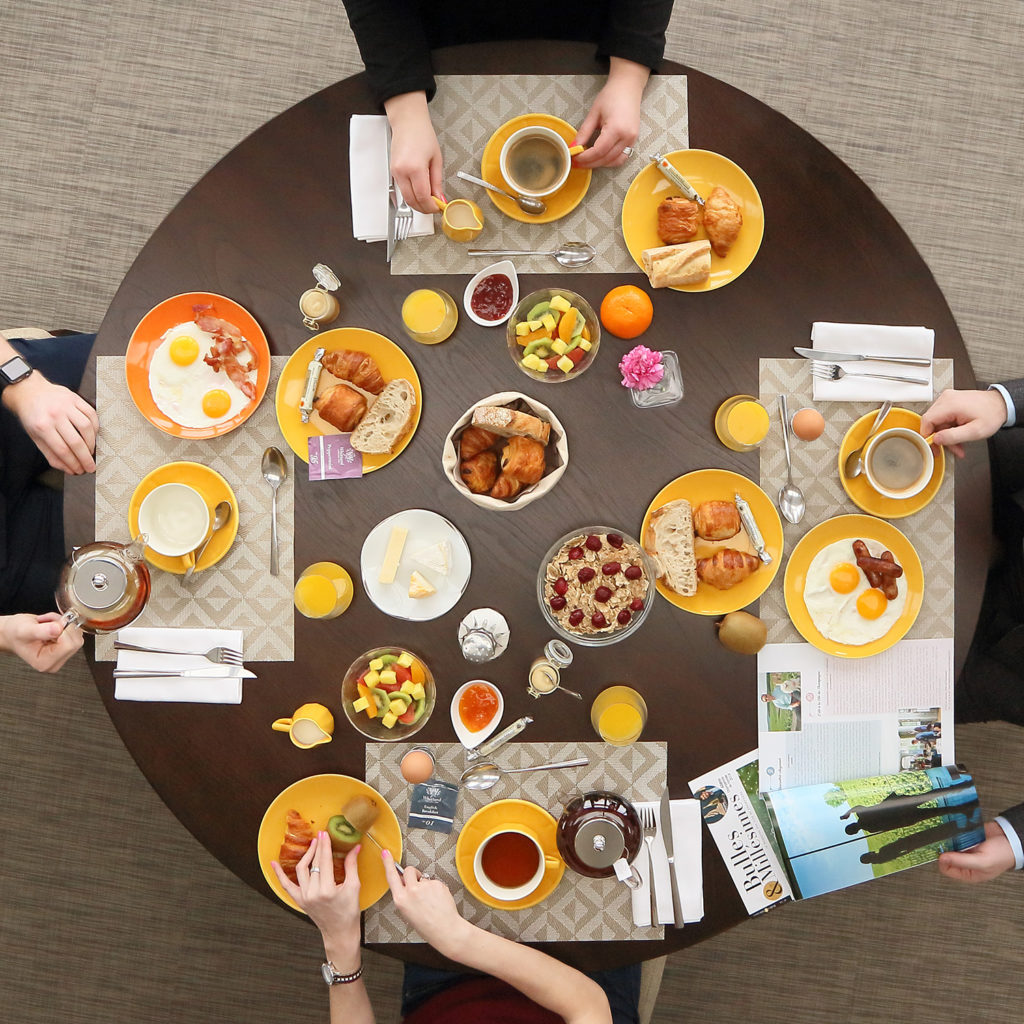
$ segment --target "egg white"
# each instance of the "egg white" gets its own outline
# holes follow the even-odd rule
[[[193,322],[184,322],[163,333],[161,345],[154,351],[149,368],[149,386],[151,395],[158,409],[174,422],[185,427],[199,428],[223,423],[237,415],[250,401],[224,372],[214,370],[203,361],[215,340],[214,336],[202,330]],[[199,350],[194,362],[185,366],[179,366],[170,358],[170,348],[173,340],[188,335],[198,343]],[[204,411],[202,405],[204,395],[215,388],[228,393],[230,404],[228,410],[219,417],[210,417]]]
[[[825,637],[836,642],[856,646],[867,644],[884,636],[900,616],[906,603],[907,593],[905,576],[897,579],[898,596],[888,603],[882,614],[877,619],[866,619],[857,611],[857,597],[871,586],[865,574],[857,565],[852,545],[855,537],[835,542],[820,550],[811,561],[807,569],[803,597],[808,613],[816,629]],[[844,594],[836,592],[831,586],[830,573],[840,563],[849,563],[857,570],[858,583],[851,592]],[[869,552],[877,557],[885,550],[883,546],[865,539]]]

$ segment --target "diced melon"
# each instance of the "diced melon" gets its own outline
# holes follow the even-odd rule
[[[409,693],[415,700],[419,700],[425,698],[425,690],[422,682],[415,682],[413,690]]]
[[[531,329],[528,321],[523,321],[516,324],[516,334],[519,336],[529,333]]]
[[[566,341],[559,338],[552,342],[551,347],[552,351],[560,355],[564,354],[567,350],[568,346]]]
[[[415,684],[409,679],[402,683],[401,687],[399,692],[412,695],[415,689],[417,684]]]
[[[389,713],[393,713],[399,718],[408,708],[410,702],[403,701],[397,695],[392,698],[389,707]]]
[[[389,669],[385,669],[379,673],[379,684],[393,685],[397,684],[397,677],[395,672]]]
[[[412,655],[404,651],[397,657],[397,664],[408,669],[412,666],[414,660]]]
[[[353,704],[353,711],[360,712],[367,710],[370,704],[369,698],[361,695]]]
[[[377,671],[372,669],[363,676],[363,681],[367,687],[377,687],[381,680],[381,674]]]
[[[558,310],[563,313],[571,308],[571,304],[564,296],[556,294],[550,301],[550,308]]]
[[[562,370],[565,374],[571,372],[575,366],[575,362],[567,356],[563,355],[558,360],[556,364],[558,368]]]
[[[551,313],[545,313],[541,318],[542,325],[550,331],[554,331],[558,321]]]
[[[398,716],[396,715],[389,709],[389,710],[380,720],[383,726],[389,729],[393,728]]]
[[[379,671],[384,667],[384,663],[382,658],[378,657],[373,659],[369,662],[369,669],[375,671]]]
[[[527,321],[529,331],[533,332],[538,330],[544,325],[540,319],[532,319]]]
[[[592,347],[592,343],[585,338],[581,338],[579,342],[579,348],[586,352],[590,351]]]

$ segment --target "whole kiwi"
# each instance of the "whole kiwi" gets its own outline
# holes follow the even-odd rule
[[[359,795],[352,798],[342,809],[342,813],[352,827],[360,833],[365,832],[373,826],[380,812],[377,802],[373,798],[363,795]]]
[[[767,639],[767,628],[762,620],[744,611],[729,612],[717,625],[719,641],[728,649],[741,654],[755,654],[763,648]]]

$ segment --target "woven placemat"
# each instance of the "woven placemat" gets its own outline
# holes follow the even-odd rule
[[[292,661],[294,656],[293,629],[294,622],[293,591],[294,460],[278,429],[274,399],[277,380],[288,357],[274,355],[267,395],[246,423],[220,438],[198,441],[179,440],[150,425],[137,410],[126,387],[123,356],[97,359],[98,411],[102,427],[97,446],[95,537],[123,542],[129,538],[128,505],[136,486],[147,474],[165,463],[184,460],[200,463],[219,472],[233,489],[239,508],[238,534],[230,550],[216,566],[198,573],[186,588],[178,576],[152,568],[152,592],[148,606],[134,624],[140,626],[215,627],[244,630],[244,653],[247,661]],[[284,451],[289,467],[288,478],[278,491],[279,576],[269,574],[271,491],[260,470],[263,451],[272,444]],[[96,638],[97,660],[115,660],[112,635]]]
[[[469,248],[504,249],[550,249],[567,240],[590,242],[599,254],[584,271],[596,273],[640,272],[623,242],[620,219],[623,200],[629,186],[650,155],[688,148],[687,77],[652,75],[644,93],[639,136],[632,156],[622,167],[595,169],[585,199],[564,218],[545,224],[524,224],[502,214],[486,196],[485,190],[455,177],[459,169],[480,177],[482,152],[493,133],[512,117],[531,112],[552,114],[578,127],[607,78],[597,75],[537,75],[485,76],[439,76],[437,92],[431,103],[431,115],[444,156],[447,199],[471,198],[481,205],[486,227],[471,246],[452,242],[439,230],[432,236],[412,238],[398,245],[391,264],[393,274],[477,273],[489,261],[465,255]],[[546,273],[560,268],[550,257],[514,257],[520,273]]]
[[[907,636],[917,639],[951,637],[954,618],[954,503],[953,458],[946,455],[944,480],[934,499],[919,512],[908,517],[892,520],[892,524],[909,538],[921,559],[928,596]],[[784,563],[802,536],[817,524],[840,514],[863,513],[844,492],[838,475],[837,452],[846,432],[858,418],[878,408],[879,403],[830,402],[819,405],[826,424],[824,433],[813,442],[792,441],[793,478],[805,495],[808,509],[802,522],[794,526],[783,519],[785,544]],[[785,457],[777,405],[778,394],[786,393],[790,414],[812,404],[811,360],[799,359],[760,359],[759,397],[771,415],[772,425],[760,449],[760,485],[774,501],[786,476]],[[767,625],[769,643],[798,642],[802,639],[787,615],[782,586],[785,564],[779,570],[780,585],[772,586],[760,600],[760,616]],[[934,392],[953,386],[953,369],[951,359],[934,360]],[[896,403],[922,413],[928,403]]]
[[[600,742],[509,743],[496,753],[494,760],[505,769],[587,756],[591,762],[585,767],[507,776],[488,792],[460,790],[454,828],[450,835],[407,827],[411,787],[401,776],[399,766],[403,755],[416,744],[366,744],[366,781],[385,797],[399,818],[405,841],[404,862],[430,872],[450,886],[462,916],[489,931],[520,941],[592,941],[660,938],[653,928],[633,926],[629,888],[613,879],[586,879],[567,868],[554,893],[533,908],[515,911],[494,910],[478,902],[465,890],[455,866],[455,852],[459,831],[472,814],[492,801],[515,798],[532,801],[549,811],[557,821],[567,800],[592,789],[616,791],[631,801],[658,800],[666,782],[667,744],[663,742],[638,742],[629,747],[616,748]],[[365,913],[365,940],[369,943],[422,942],[402,919],[388,897]],[[464,748],[456,742],[430,745],[436,760],[435,778],[456,782],[467,765]]]

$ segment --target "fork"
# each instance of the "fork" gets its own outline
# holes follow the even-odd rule
[[[126,642],[116,641],[114,645],[116,650],[124,650],[140,652],[178,655],[201,656],[214,663],[241,666],[243,662],[242,652],[226,647],[215,647],[205,652],[196,652],[156,648],[131,644]]]
[[[837,381],[847,376],[862,378],[873,378],[913,384],[928,384],[927,380],[914,377],[899,376],[873,373],[851,373],[839,365],[815,361],[812,364],[812,374],[816,379]]]
[[[643,839],[648,851],[649,867],[650,900],[651,908],[651,926],[656,928],[659,924],[654,874],[655,875],[653,851],[653,844],[657,829],[654,808],[649,806],[642,806],[637,809],[643,831]]]
[[[397,208],[395,218],[395,235],[396,241],[403,241],[408,239],[411,228],[413,219],[413,211],[399,190],[398,192],[401,200]]]

